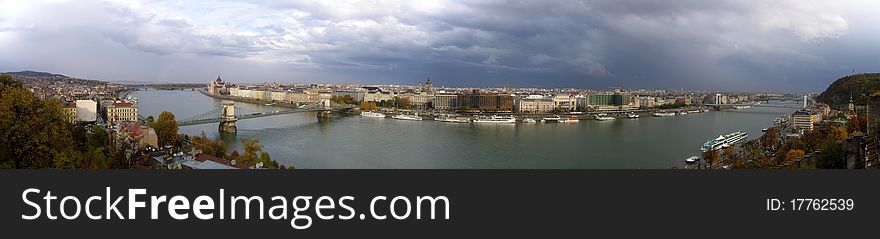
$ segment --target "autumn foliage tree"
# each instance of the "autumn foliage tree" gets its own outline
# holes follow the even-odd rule
[[[61,106],[59,102],[53,99],[42,100],[23,88],[21,83],[8,74],[0,74],[0,140],[0,168],[99,168],[106,167],[106,160],[107,150],[102,147],[106,145],[102,138],[91,140],[95,145],[85,142],[89,136],[84,130],[78,135],[85,141],[79,143],[75,143],[73,132],[73,125],[68,122],[61,113]]]
[[[148,125],[155,130],[158,137],[158,141],[159,145],[176,145],[180,142],[180,137],[178,134],[178,124],[173,113],[166,111],[162,111],[157,120]]]
[[[280,164],[270,158],[268,152],[263,151],[263,145],[259,143],[258,139],[247,139],[243,141],[244,152],[241,156],[241,162],[254,166],[258,164],[258,163],[262,163],[264,168],[279,168]]]
[[[786,153],[785,158],[785,163],[789,164],[794,162],[797,159],[801,158],[805,156],[805,152],[802,150],[790,150]]]
[[[374,111],[378,110],[378,107],[376,102],[369,102],[363,101],[360,106],[361,110],[366,111]]]
[[[206,154],[223,158],[227,158],[227,144],[222,139],[218,138],[213,139],[209,138],[203,133],[199,136],[194,136],[190,138],[190,142],[191,141],[194,148],[201,151]]]

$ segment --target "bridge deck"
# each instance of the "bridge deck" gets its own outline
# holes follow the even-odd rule
[[[353,106],[345,106],[341,107],[333,107],[329,109],[317,108],[300,108],[285,110],[269,112],[261,112],[236,115],[236,120],[242,120],[266,117],[288,114],[297,113],[311,112],[326,111],[338,111],[345,110],[353,108]],[[178,121],[178,126],[185,126],[202,124],[213,123],[218,123],[224,120],[220,119],[219,112],[215,117],[207,118],[200,118]]]

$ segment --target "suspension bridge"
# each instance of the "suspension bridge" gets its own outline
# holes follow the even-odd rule
[[[332,112],[348,110],[355,107],[352,105],[339,104],[326,99],[311,104],[301,106],[297,108],[293,108],[268,112],[252,112],[235,106],[234,102],[229,100],[225,100],[221,103],[220,107],[204,113],[182,120],[178,121],[178,126],[185,126],[214,123],[219,123],[219,128],[221,132],[235,133],[237,129],[235,125],[235,121],[289,114],[308,112],[319,112],[318,118],[328,118]]]
[[[804,94],[802,104],[794,104],[782,102],[780,103],[775,102],[773,103],[768,102],[767,104],[756,103],[748,104],[706,104],[706,106],[713,107],[717,109],[742,108],[747,107],[759,107],[776,108],[799,109],[805,109],[809,105],[815,104],[816,103],[805,95]]]

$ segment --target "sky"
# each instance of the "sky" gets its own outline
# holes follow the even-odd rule
[[[459,87],[495,87],[499,86],[658,89],[806,92],[820,92],[837,78],[855,72],[880,72],[880,25],[875,17],[880,1],[866,0],[816,1],[806,0],[714,0],[565,0],[506,1],[502,0],[438,1],[427,0],[411,1],[230,1],[90,1],[0,0],[0,71],[37,70],[106,81],[154,83],[175,82],[210,82],[219,74],[228,82],[395,84],[416,84],[430,77],[436,86]]]

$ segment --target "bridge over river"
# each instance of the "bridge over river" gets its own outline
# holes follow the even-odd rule
[[[178,126],[184,126],[215,123],[219,123],[219,129],[221,132],[236,133],[237,129],[235,125],[236,121],[280,115],[307,112],[319,112],[318,118],[327,118],[335,111],[344,111],[354,108],[354,106],[335,103],[327,99],[324,99],[312,104],[300,106],[300,107],[268,112],[250,112],[235,106],[235,102],[230,100],[223,100],[220,107],[186,119],[178,121]]]

